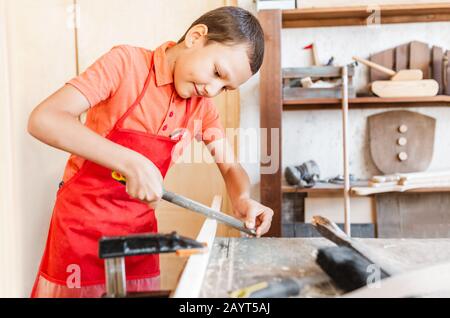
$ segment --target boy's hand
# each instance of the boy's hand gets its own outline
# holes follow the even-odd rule
[[[250,229],[256,229],[257,237],[260,237],[266,233],[267,233],[271,226],[272,218],[274,214],[273,210],[267,207],[252,199],[247,198],[245,199],[241,199],[236,206],[235,210],[235,214],[239,217],[244,218],[246,227]]]
[[[149,203],[150,206],[155,209],[162,196],[163,190],[163,178],[158,168],[149,160],[145,157],[135,152],[135,156],[128,163],[125,168],[124,175],[127,181],[126,186],[126,192],[132,197]]]

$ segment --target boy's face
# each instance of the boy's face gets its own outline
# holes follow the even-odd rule
[[[211,42],[207,45],[207,30],[206,26],[200,25],[192,28],[181,45],[181,49],[174,66],[174,82],[177,93],[183,98],[189,98],[195,96],[213,97],[218,95],[225,90],[234,90],[247,81],[252,75],[248,54],[247,46],[244,44],[234,45],[230,46],[215,42]]]

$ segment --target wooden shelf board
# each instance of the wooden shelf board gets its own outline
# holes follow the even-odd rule
[[[330,183],[322,183],[318,182],[313,188],[300,188],[293,186],[287,185],[285,182],[282,187],[282,192],[285,193],[311,193],[323,195],[336,195],[343,194],[343,185],[341,185]],[[366,184],[368,183],[363,183]]]
[[[282,13],[283,28],[327,27],[334,26],[368,25],[368,19],[373,13],[374,6],[348,6],[350,7],[307,8],[301,9],[283,10]],[[429,3],[431,4],[389,5],[376,6],[380,9],[380,24],[406,23],[429,22],[450,21],[450,4],[444,3]]]
[[[450,96],[442,95],[431,97],[407,98],[390,98],[368,97],[360,97],[349,99],[349,108],[372,108],[407,107],[423,107],[450,106]],[[285,100],[283,100],[283,110],[296,110],[325,109],[341,109],[341,100],[333,98],[324,98],[320,99]]]
[[[317,183],[315,187],[311,188],[299,188],[285,184],[283,184],[282,189],[282,193],[302,193],[322,195],[326,196],[327,195],[331,195],[329,196],[343,194],[343,186],[335,184],[327,183]],[[429,193],[450,192],[450,187],[438,187],[434,188],[426,188],[410,190],[402,193]],[[366,186],[368,182],[359,182],[354,186]],[[351,196],[357,197],[361,195],[359,195],[352,193],[351,192]]]

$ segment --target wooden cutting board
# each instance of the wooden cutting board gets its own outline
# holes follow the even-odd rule
[[[433,157],[436,120],[433,118],[416,112],[406,111],[390,111],[368,117],[369,133],[369,144],[371,156],[375,165],[382,173],[387,174],[416,172],[425,171],[430,164]],[[407,159],[402,161],[398,158],[401,153],[407,154]],[[399,141],[402,138],[406,139],[406,144],[400,146]]]

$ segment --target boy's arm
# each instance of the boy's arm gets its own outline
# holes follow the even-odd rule
[[[79,156],[115,171],[119,172],[127,177],[127,192],[132,196],[148,202],[157,202],[162,194],[162,178],[157,168],[145,157],[138,153],[111,141],[99,135],[82,124],[78,119],[81,114],[90,108],[90,104],[86,97],[79,91],[71,85],[65,85],[35,108],[29,118],[28,129],[29,133],[46,144]]]
[[[273,215],[273,210],[250,198],[250,181],[248,175],[239,163],[235,159],[234,152],[225,138],[223,139],[209,143],[207,146],[214,158],[220,170],[226,184],[227,190],[231,200],[234,212],[238,216],[245,220],[246,226],[252,229],[256,227],[258,237],[267,233],[270,228]]]

